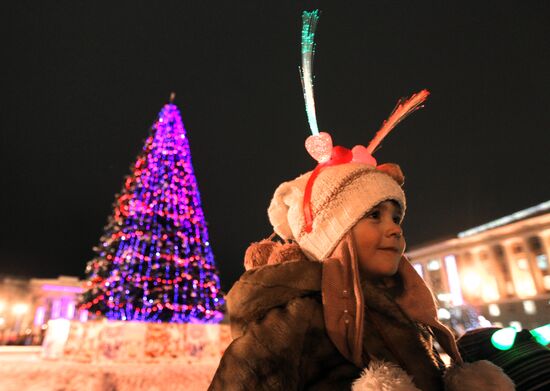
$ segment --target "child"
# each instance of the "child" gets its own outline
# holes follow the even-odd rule
[[[231,322],[233,341],[224,354],[210,387],[211,391],[250,390],[395,390],[513,390],[513,384],[499,368],[486,361],[463,364],[452,333],[437,320],[436,306],[431,292],[403,255],[405,244],[401,224],[406,208],[405,195],[401,187],[405,178],[396,164],[378,164],[371,154],[393,127],[422,104],[429,94],[425,90],[400,103],[367,147],[359,145],[350,150],[340,146],[333,147],[330,135],[317,130],[313,97],[312,59],[314,50],[313,39],[318,13],[314,11],[303,15],[302,50],[302,81],[309,122],[313,135],[306,140],[306,149],[319,163],[314,170],[280,185],[275,191],[268,213],[273,229],[286,243],[280,244],[267,240],[251,245],[245,255],[245,273],[227,295],[227,307]],[[434,337],[455,363],[453,370],[447,371],[433,344]]]
[[[405,196],[401,188],[403,177],[398,166],[391,164],[376,166],[351,161],[323,168],[312,184],[310,202],[313,220],[309,233],[304,213],[304,195],[312,171],[281,185],[275,192],[268,213],[275,232],[288,241],[282,245],[267,240],[253,245],[247,250],[245,265],[248,270],[228,293],[227,302],[234,340],[223,356],[210,388],[217,390],[349,390],[355,381],[354,390],[443,390],[445,367],[433,345],[434,336],[458,366],[462,361],[451,332],[437,320],[435,304],[430,291],[403,255],[405,244],[401,224],[406,205]],[[452,383],[462,382],[464,386],[446,389],[512,390],[513,385],[500,369],[486,362],[459,367],[447,376]],[[483,384],[480,388],[468,388],[473,375]]]

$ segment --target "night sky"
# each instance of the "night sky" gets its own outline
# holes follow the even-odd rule
[[[425,107],[400,124],[375,155],[379,163],[397,162],[405,172],[408,209],[404,227],[409,246],[441,238],[550,199],[549,171],[550,163],[550,1],[506,2],[454,1],[412,2],[404,1],[308,1],[42,2],[12,2],[2,10],[3,77],[0,152],[2,172],[0,176],[1,198],[0,274],[36,277],[82,276],[112,209],[111,205],[158,112],[173,90],[191,143],[192,157],[223,288],[227,290],[242,271],[242,258],[247,245],[271,234],[266,209],[277,185],[315,167],[302,144],[309,133],[299,78],[301,10],[319,7],[322,11],[316,37],[317,49],[315,61],[317,116],[320,129],[330,132],[336,145],[367,144],[400,97],[427,87],[432,93]]]

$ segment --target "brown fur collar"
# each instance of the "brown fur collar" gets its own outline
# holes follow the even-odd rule
[[[295,298],[319,294],[321,290],[321,282],[322,264],[318,262],[298,260],[258,267],[245,272],[242,276],[234,285],[227,296],[227,306],[232,326],[232,332],[234,338],[242,334],[247,323],[254,321],[262,317],[273,308],[286,305],[290,301]]]
[[[267,265],[272,265],[295,260],[307,260],[307,258],[297,243],[292,241],[286,241],[282,243],[273,241],[269,238],[251,244],[246,251],[244,262],[245,270],[248,270]]]

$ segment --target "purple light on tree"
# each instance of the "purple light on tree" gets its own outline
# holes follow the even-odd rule
[[[218,322],[223,316],[220,310],[224,301],[220,291],[220,286],[198,188],[191,160],[190,147],[178,108],[170,102],[163,107],[139,156],[132,169],[132,174],[125,179],[121,194],[116,196],[111,215],[98,245],[94,250],[96,255],[86,266],[87,285],[80,304],[80,309],[85,309],[97,316],[103,315],[112,320],[134,320],[156,322],[195,322],[207,323]]]

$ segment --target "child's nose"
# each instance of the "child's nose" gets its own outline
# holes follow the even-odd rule
[[[388,226],[386,234],[388,235],[386,236],[394,236],[398,238],[402,236],[403,234],[402,229],[400,225],[395,223],[396,222],[391,221]]]

